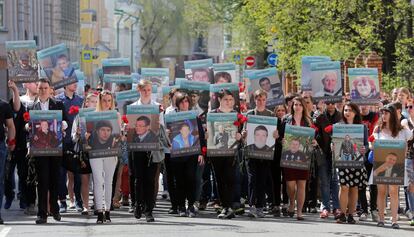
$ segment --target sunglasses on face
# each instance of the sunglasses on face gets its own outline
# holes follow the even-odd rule
[[[408,105],[410,106],[406,106],[406,109],[413,109],[414,107],[413,105]]]

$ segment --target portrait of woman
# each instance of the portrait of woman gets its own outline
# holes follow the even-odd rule
[[[376,87],[375,82],[374,80],[367,76],[358,76],[352,83],[351,99],[360,99],[375,98],[379,98],[379,92]]]

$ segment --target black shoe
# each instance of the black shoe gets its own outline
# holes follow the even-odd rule
[[[102,212],[98,212],[97,215],[97,219],[96,223],[99,224],[103,224],[104,222],[104,214]]]
[[[154,222],[155,220],[152,214],[153,213],[147,213],[145,214],[146,218],[146,222]]]
[[[105,222],[111,223],[109,222],[111,222],[110,213],[109,211],[105,211]]]
[[[142,209],[140,207],[136,207],[134,211],[134,216],[136,219],[140,219],[142,215]]]
[[[57,214],[53,214],[53,219],[57,221],[61,221],[61,216],[58,212]]]
[[[2,218],[0,216],[0,223],[1,225],[5,223],[4,222]]]
[[[336,220],[337,223],[342,224],[346,223],[347,221],[347,219],[345,213],[341,213]]]
[[[35,222],[37,224],[46,224],[47,223],[47,219],[45,218],[41,218],[43,217],[38,216]]]
[[[354,219],[352,214],[349,214],[347,220],[348,224],[355,224],[356,222]]]
[[[170,208],[168,212],[168,214],[178,214],[177,208]]]
[[[288,209],[286,207],[282,207],[282,215],[285,217],[289,216],[288,215]]]

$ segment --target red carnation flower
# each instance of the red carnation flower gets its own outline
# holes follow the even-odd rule
[[[328,125],[328,126],[324,128],[324,131],[327,133],[331,133],[333,129],[333,126],[332,125]]]
[[[312,123],[311,128],[312,128],[316,131],[314,132],[318,132],[318,127],[313,124]]]
[[[203,146],[201,150],[203,156],[206,156],[207,152],[207,147]]]
[[[247,107],[246,104],[241,104],[240,107],[240,111],[242,112],[247,111]]]
[[[79,113],[79,106],[73,106],[73,105],[69,108],[69,112],[67,112],[71,115],[75,115]]]
[[[245,91],[245,87],[243,82],[239,82],[238,87],[239,85],[239,92],[244,92]]]
[[[244,117],[241,113],[238,113],[237,115],[237,119],[240,120]]]
[[[369,136],[368,141],[372,143],[376,140],[375,139],[374,135],[370,135],[372,136]]]
[[[122,121],[126,124],[128,124],[128,120],[126,115],[123,115],[122,117]]]
[[[29,122],[30,120],[30,116],[29,112],[25,112],[23,115],[23,118],[25,122]]]
[[[247,122],[248,120],[249,119],[245,116],[244,116],[238,121],[242,124],[243,124]]]
[[[239,126],[241,125],[239,121],[237,119],[236,122],[235,120],[233,124],[238,127]]]

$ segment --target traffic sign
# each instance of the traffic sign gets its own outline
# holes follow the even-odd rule
[[[245,62],[246,66],[250,67],[254,66],[256,61],[255,58],[256,57],[250,56],[249,56],[245,58]]]
[[[93,55],[93,51],[91,50],[82,50],[82,61],[85,62],[91,62],[92,60]]]
[[[274,53],[272,53],[268,55],[267,60],[268,64],[271,66],[275,66],[277,65],[277,61],[278,55]]]

